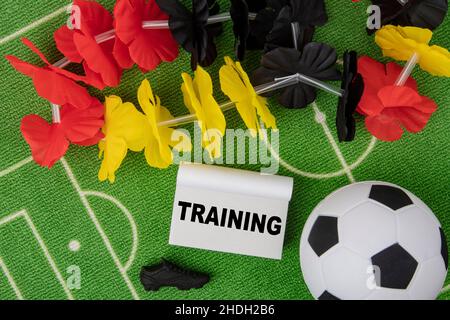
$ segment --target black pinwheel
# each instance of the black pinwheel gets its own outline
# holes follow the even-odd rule
[[[211,14],[218,13],[220,9],[215,1],[209,0],[192,0],[192,12],[177,0],[155,0],[163,12],[169,15],[169,27],[175,40],[188,52],[191,54],[191,67],[195,70],[198,64],[205,66],[212,64],[217,56],[217,50],[213,39],[222,32],[222,25],[218,24],[208,25],[208,20]]]
[[[372,0],[372,4],[379,6],[381,11],[381,25],[393,24],[403,26],[412,26],[434,30],[441,24],[447,15],[448,7],[448,0],[399,0],[395,1],[391,0]],[[377,30],[368,30],[369,34],[370,34]]]
[[[342,95],[339,99],[336,118],[336,124],[339,140],[341,142],[349,142],[354,140],[356,131],[356,124],[354,114],[363,94],[364,88],[364,82],[362,76],[358,73],[357,66],[357,53],[354,51],[344,52],[343,65],[344,67],[341,86],[342,90]]]
[[[292,48],[277,48],[265,54],[262,58],[261,63],[261,67],[256,70],[253,75],[253,85],[259,85],[269,83],[279,79],[297,75],[298,74],[322,81],[336,81],[341,79],[341,75],[336,66],[337,55],[335,49],[324,43],[316,43],[312,42],[307,44],[302,52]],[[279,97],[279,103],[288,108],[304,108],[316,99],[316,89],[309,85],[299,81],[295,84],[287,87],[283,89]]]
[[[289,4],[282,8],[278,16],[274,22],[272,30],[267,36],[265,50],[267,52],[279,47],[296,47],[301,51],[306,44],[312,41],[316,26],[323,26],[328,20],[324,0],[290,0]],[[298,30],[294,36],[293,25],[295,25]]]

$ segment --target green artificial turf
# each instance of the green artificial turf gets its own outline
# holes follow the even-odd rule
[[[143,154],[131,153],[120,170],[115,184],[101,183],[97,180],[99,162],[97,147],[71,147],[63,163],[59,163],[50,171],[27,161],[31,154],[19,130],[22,117],[33,112],[51,120],[49,104],[37,95],[30,80],[16,72],[5,59],[0,59],[0,138],[0,220],[9,217],[0,227],[0,299],[15,299],[20,294],[26,299],[66,299],[70,294],[76,299],[268,299],[312,299],[301,275],[299,263],[299,240],[302,228],[310,212],[326,195],[350,182],[327,138],[321,125],[316,122],[314,109],[287,110],[278,106],[275,100],[270,100],[271,110],[277,118],[280,131],[280,154],[285,161],[297,169],[294,173],[282,167],[278,173],[295,178],[295,188],[289,212],[283,259],[279,261],[169,246],[168,240],[177,170],[175,165],[164,171],[147,167]],[[450,79],[433,77],[417,68],[414,72],[421,93],[434,99],[439,106],[425,130],[417,135],[406,134],[402,140],[392,143],[374,142],[364,126],[362,118],[358,119],[356,141],[339,145],[356,181],[375,180],[387,181],[405,187],[425,201],[440,219],[446,234],[450,236],[449,200],[450,192]],[[350,0],[326,0],[329,23],[316,31],[315,40],[327,43],[336,48],[339,55],[350,49],[383,61],[380,50],[365,31],[367,0],[355,4]],[[190,72],[189,56],[183,51],[174,63],[161,65],[157,70],[144,75],[136,68],[125,72],[120,86],[103,92],[91,90],[101,100],[105,94],[115,94],[137,105],[136,90],[144,77],[150,80],[155,91],[174,115],[187,114],[180,90],[182,71]],[[158,262],[161,256],[187,267],[210,273],[213,281],[202,289],[184,292],[166,288],[156,293],[146,293],[141,286],[138,277],[141,266]],[[4,38],[67,5],[70,1],[52,0],[7,0],[1,2],[0,19],[0,38]],[[66,21],[67,15],[62,11],[54,17],[31,28],[23,35],[31,39],[53,62],[61,59],[53,40],[53,32]],[[217,39],[219,58],[208,70],[213,78],[218,100],[223,98],[218,89],[218,71],[225,55],[234,55],[231,23],[226,23],[226,32]],[[31,62],[38,62],[38,58],[22,45],[18,37],[0,43],[0,55],[12,54]],[[327,122],[336,140],[334,119],[337,98],[320,91],[316,104],[327,117]],[[449,17],[435,33],[432,43],[450,48],[450,21]],[[75,266],[81,271],[81,288],[68,292],[63,289]],[[251,52],[243,65],[249,73],[258,67],[260,52]],[[234,110],[226,114],[228,128],[244,128],[244,124]],[[69,243],[74,240],[80,243],[80,251],[69,251]],[[237,165],[238,167],[258,171],[258,165]],[[114,0],[99,1],[109,9],[113,8]],[[222,12],[228,9],[228,1],[222,0]],[[449,292],[441,295],[441,300],[450,298]],[[10,275],[16,284],[16,292],[10,282]],[[132,226],[136,226],[135,239]]]

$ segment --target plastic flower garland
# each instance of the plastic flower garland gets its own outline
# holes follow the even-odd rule
[[[260,3],[247,0],[232,0],[229,13],[220,13],[220,8],[215,0],[193,0],[191,11],[177,0],[117,0],[113,15],[95,1],[74,0],[73,4],[79,8],[80,19],[74,29],[64,26],[55,31],[54,37],[57,47],[66,57],[53,64],[26,38],[22,42],[39,56],[45,65],[41,67],[30,64],[14,56],[5,56],[13,67],[32,79],[37,93],[52,104],[52,124],[37,115],[26,116],[22,122],[21,131],[30,148],[34,159],[39,165],[50,168],[65,154],[70,144],[89,146],[98,144],[102,161],[98,176],[101,181],[115,182],[117,172],[129,151],[144,152],[147,163],[153,167],[163,169],[173,164],[173,150],[190,153],[192,146],[188,137],[174,128],[179,122],[161,102],[160,98],[154,94],[149,81],[144,79],[136,94],[143,114],[132,104],[116,96],[105,97],[104,105],[91,96],[83,84],[101,89],[118,86],[124,69],[137,65],[143,73],[156,69],[161,62],[172,62],[178,57],[178,44],[191,54],[191,65],[195,76],[183,72],[181,91],[190,114],[189,119],[197,122],[202,133],[202,145],[212,159],[221,157],[219,145],[227,127],[223,111],[234,105],[243,121],[255,137],[263,127],[277,130],[276,119],[269,110],[265,96],[281,92],[279,100],[284,107],[297,109],[305,107],[316,99],[316,88],[339,97],[336,122],[340,141],[352,141],[355,136],[354,110],[364,116],[367,130],[383,141],[395,141],[402,137],[404,130],[414,133],[423,130],[437,106],[432,100],[419,94],[414,80],[409,76],[416,63],[433,75],[450,77],[450,54],[447,49],[430,44],[432,31],[412,26],[402,27],[387,25],[376,32],[375,41],[381,48],[384,55],[407,63],[404,69],[393,63],[384,65],[364,56],[356,64],[357,52],[351,51],[344,54],[343,73],[338,72],[336,51],[326,44],[311,42],[316,27],[328,21],[324,0],[316,0],[313,6],[307,1],[267,0]],[[227,56],[219,74],[222,90],[231,101],[221,106],[215,99],[212,78],[202,66],[209,66],[218,57],[214,38],[220,35],[224,21],[232,21],[236,39],[235,50],[238,59],[244,59],[246,49],[265,49],[261,67],[254,73],[253,81],[259,86],[255,87],[240,64]],[[78,75],[63,69],[70,63],[82,64],[84,75]],[[341,79],[341,89],[323,82]]]

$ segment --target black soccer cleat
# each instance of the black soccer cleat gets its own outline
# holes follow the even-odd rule
[[[141,269],[140,279],[146,291],[157,291],[162,287],[175,287],[180,290],[198,289],[203,287],[210,279],[209,275],[194,272],[189,270],[183,269],[163,259],[160,264],[152,266],[146,266]]]

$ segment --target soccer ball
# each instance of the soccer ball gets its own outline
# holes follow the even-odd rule
[[[300,248],[300,261],[304,279],[314,297],[319,300],[336,299],[380,299],[384,300],[397,299],[435,299],[443,287],[448,269],[448,250],[444,233],[438,220],[429,208],[418,198],[403,188],[383,182],[363,182],[347,186],[333,193],[321,202],[314,210],[307,221],[301,237]]]

